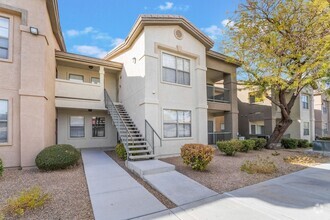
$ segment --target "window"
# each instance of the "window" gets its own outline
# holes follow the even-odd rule
[[[328,123],[324,123],[323,128],[323,130],[324,134],[328,134]]]
[[[264,122],[262,121],[258,122],[256,122],[250,123],[250,134],[255,135],[260,135],[264,134]]]
[[[163,125],[164,131],[164,137],[167,138],[187,137],[191,137],[191,111],[187,111],[169,110],[164,110],[164,127]]]
[[[70,137],[73,138],[78,138],[85,137],[85,120],[83,116],[71,116],[70,119]]]
[[[0,16],[0,59],[9,59],[9,26],[10,20],[9,18],[3,17]]]
[[[261,102],[263,102],[265,99],[265,97],[261,95],[257,94],[254,92],[250,92],[249,95],[249,100],[250,104]]]
[[[92,117],[92,137],[105,137],[105,117]]]
[[[7,143],[8,141],[8,100],[0,100],[0,143]]]
[[[325,115],[327,112],[327,102],[323,102],[322,105],[322,111]]]
[[[303,134],[305,135],[309,135],[309,122],[304,122],[303,125],[304,130],[303,128]]]
[[[100,78],[94,77],[91,78],[91,83],[94,84],[100,84]]]
[[[302,105],[303,109],[309,109],[309,96],[305,95],[302,95],[301,100],[302,98]]]
[[[168,82],[185,85],[190,85],[190,60],[186,59],[163,53],[162,58],[163,56],[163,71],[162,75],[163,81]]]
[[[83,75],[69,74],[69,80],[71,81],[83,83],[84,81],[84,76]]]

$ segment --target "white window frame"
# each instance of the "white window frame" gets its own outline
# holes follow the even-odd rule
[[[310,102],[309,104],[310,100],[309,95],[305,94],[302,94],[301,96],[302,108],[308,110],[310,106]],[[305,99],[306,96],[306,101]]]
[[[13,39],[14,41],[13,36],[13,16],[3,13],[0,12],[0,17],[4,17],[9,19],[9,34],[8,39],[9,43],[8,46],[8,57],[7,59],[3,58],[0,58],[0,62],[12,62],[13,60]]]
[[[90,80],[91,84],[96,85],[100,85],[101,84],[100,79],[100,77],[91,77],[91,82]],[[100,81],[97,83],[95,83],[94,84],[93,79],[97,79]]]
[[[305,136],[309,136],[310,134],[310,123],[308,122],[303,122],[303,135]],[[305,128],[306,123],[308,126],[308,128]],[[305,132],[306,131],[308,132]]]
[[[70,115],[69,118],[69,138],[72,139],[82,139],[86,137],[86,127],[85,116],[79,115]],[[83,119],[84,125],[83,123],[84,132],[84,136],[74,137],[71,136],[71,118],[73,117],[82,117]]]
[[[263,127],[265,131],[265,127],[264,122],[260,121],[256,121],[254,122],[249,122],[249,133],[252,135],[265,135],[262,132],[262,128],[260,127]],[[255,127],[255,134],[252,133],[252,128],[253,124]]]
[[[174,85],[179,86],[188,87],[192,87],[192,60],[189,58],[185,56],[179,55],[169,52],[166,51],[162,51],[160,55],[161,57],[161,75],[160,79],[162,83]],[[164,65],[163,67],[164,61],[163,56],[164,54],[169,55],[175,57],[176,67],[175,71],[176,73],[176,82],[170,82],[163,80],[164,74],[164,70],[163,72]],[[177,58],[183,59],[184,60],[188,60],[189,62],[189,84],[183,84],[177,83],[177,71],[178,73],[177,64]],[[182,71],[185,73],[188,73],[184,71]],[[169,67],[164,67],[167,68]],[[171,69],[170,67],[169,69]]]
[[[11,110],[12,110],[11,106],[12,100],[8,98],[4,98],[0,97],[0,101],[7,101],[7,122],[6,120],[7,124],[7,140],[6,142],[0,143],[0,147],[3,146],[8,146],[12,145],[12,140],[11,136],[12,128],[12,117]]]
[[[193,129],[192,125],[193,117],[192,112],[191,110],[177,109],[169,108],[165,108],[163,109],[162,110],[162,119],[163,117],[162,126],[162,135],[164,139],[191,139],[192,137],[192,133]],[[190,112],[190,123],[179,123],[178,118],[177,119],[176,123],[166,123],[164,115],[164,111],[166,111],[167,110],[172,111],[176,111],[177,113],[181,111],[186,112]],[[176,137],[165,137],[164,124],[176,124],[177,128],[177,132]],[[179,136],[178,124],[179,125],[181,124],[190,124],[190,136]]]
[[[85,78],[84,75],[80,74],[73,73],[69,73],[68,76],[68,80],[75,83],[84,83]],[[73,80],[70,79],[71,76],[81,76],[82,78],[82,82],[77,81]]]

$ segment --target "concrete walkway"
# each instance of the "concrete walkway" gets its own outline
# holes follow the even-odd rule
[[[82,155],[87,182],[95,219],[97,220],[110,219],[127,219],[142,216],[167,210],[167,208],[141,185],[136,181],[123,169],[105,153],[99,150],[82,150]]]
[[[210,219],[226,219],[237,220],[244,219],[265,220],[269,219],[324,220],[330,220],[330,164],[324,164],[257,184],[222,194],[218,194],[206,188],[204,192],[193,191],[194,187],[189,189],[192,180],[187,177],[177,176],[171,170],[163,168],[161,163],[156,166],[158,173],[154,173],[155,170],[140,170],[146,180],[170,199],[178,204],[178,207],[170,210],[165,208],[158,200],[132,178],[108,156],[104,152],[92,150],[83,150],[82,152],[86,176],[94,213],[95,219],[167,219],[171,220]],[[140,163],[139,168],[143,167],[147,164]],[[184,199],[177,197],[185,195]],[[198,199],[199,194],[203,196]]]

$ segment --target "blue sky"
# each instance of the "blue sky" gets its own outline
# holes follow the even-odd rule
[[[185,17],[213,39],[216,43],[214,49],[219,49],[219,44],[226,19],[230,18],[241,0],[209,0],[205,1],[197,0],[168,0],[163,1],[155,0],[95,0],[91,1],[71,0],[58,0],[60,15],[62,29],[68,51],[71,52],[96,57],[103,57],[109,51],[124,40],[128,34],[139,15],[140,14],[172,14],[181,15]]]

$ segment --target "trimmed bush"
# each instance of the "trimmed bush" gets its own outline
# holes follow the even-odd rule
[[[248,153],[247,152],[254,149],[255,145],[255,141],[250,139],[246,140],[242,140],[242,148],[239,150],[242,152]]]
[[[116,146],[115,151],[117,155],[120,159],[125,160],[127,159],[127,153],[123,143],[118,143]]]
[[[266,147],[267,141],[266,139],[262,138],[254,138],[250,139],[255,141],[255,145],[253,150],[261,150]]]
[[[62,144],[60,145],[56,145],[50,146],[42,150],[37,156],[35,160],[36,164],[39,169],[48,171],[51,170],[55,170],[64,169],[77,164],[80,158],[80,152],[72,146],[70,145]]]
[[[21,192],[19,197],[13,198],[8,199],[6,205],[4,209],[4,212],[6,216],[23,216],[26,211],[29,210],[35,209],[44,205],[50,198],[49,194],[45,193],[38,187],[34,187],[32,188]]]
[[[0,178],[3,174],[4,168],[3,163],[0,157]]]
[[[200,144],[185,144],[181,149],[181,156],[183,160],[184,164],[185,164],[189,166],[194,170],[202,171],[206,169],[207,165],[210,163],[213,158],[215,149],[211,146]]]
[[[240,151],[241,150],[243,145],[242,141],[241,141],[234,139],[233,140],[227,141],[221,141],[217,142],[217,145],[220,151],[224,153],[228,156],[234,156],[236,152]]]
[[[298,147],[298,141],[297,139],[287,138],[283,138],[281,141],[282,148],[283,147],[287,149],[294,149]]]
[[[297,147],[300,148],[306,148],[310,147],[310,142],[309,144],[308,140],[303,139],[299,139],[298,142],[298,143]]]
[[[256,160],[252,161],[248,160],[243,163],[241,167],[241,171],[243,171],[249,174],[253,174],[257,173],[262,174],[271,174],[277,172],[278,170],[276,166],[273,161],[270,161],[268,157],[264,159],[259,157]]]

